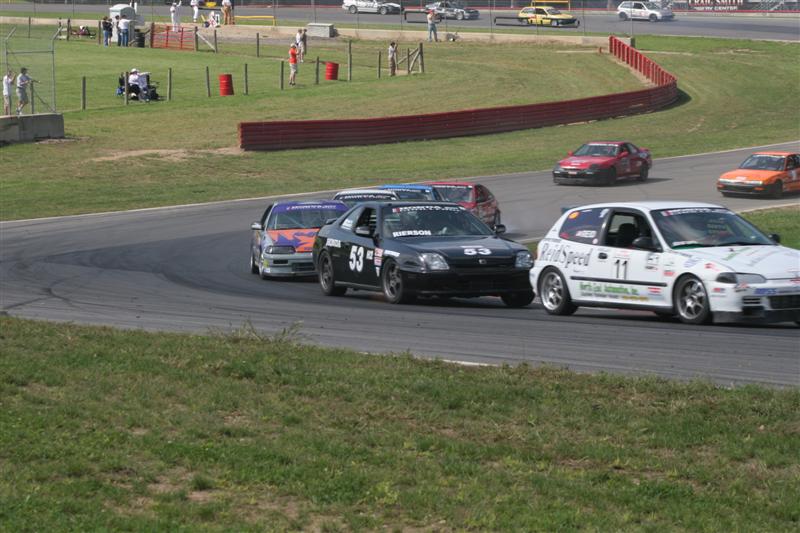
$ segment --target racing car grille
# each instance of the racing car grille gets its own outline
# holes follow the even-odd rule
[[[467,259],[451,260],[450,263],[454,270],[460,274],[489,274],[500,273],[512,270],[514,266],[514,258],[501,258],[481,257]]]
[[[305,262],[301,263],[292,263],[292,272],[311,272],[315,270],[313,262]]]
[[[771,308],[776,310],[781,309],[800,309],[800,295],[783,295],[779,296],[770,296],[769,300]]]

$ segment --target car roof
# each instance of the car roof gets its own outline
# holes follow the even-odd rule
[[[404,189],[409,190],[416,190],[427,191],[431,190],[432,186],[428,184],[385,184],[377,187],[382,190]]]
[[[446,202],[429,200],[417,201],[400,200],[398,201],[391,201],[387,202],[381,201],[368,201],[358,205],[362,206],[383,207],[401,207],[424,206],[447,207],[456,207],[463,209],[458,203],[452,202]]]
[[[607,141],[598,140],[594,141],[588,141],[583,144],[614,144],[618,145],[628,143],[633,144],[632,142],[628,141]]]
[[[352,195],[355,194],[373,194],[377,193],[394,194],[390,191],[385,189],[373,188],[365,188],[361,189],[350,189],[344,190],[337,192],[335,196],[342,194]]]
[[[476,183],[464,181],[437,181],[427,183],[432,186],[462,186],[473,187],[477,185]]]
[[[605,203],[592,204],[570,207],[567,211],[572,211],[593,208],[631,208],[646,211],[651,211],[665,209],[696,208],[725,208],[718,204],[702,202],[661,200],[663,201],[639,201],[627,202]]]
[[[306,201],[278,201],[274,203],[274,206],[281,206],[285,207],[296,206],[309,206],[318,205],[326,207],[337,207],[345,204],[337,200],[310,200]]]
[[[761,155],[780,156],[784,156],[797,155],[797,152],[793,152],[773,151],[762,151],[758,152],[755,152],[750,155]]]

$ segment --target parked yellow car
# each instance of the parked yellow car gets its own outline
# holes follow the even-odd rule
[[[578,27],[580,22],[576,17],[569,13],[563,12],[554,7],[548,6],[534,6],[522,8],[518,14],[518,19],[522,22],[530,25],[551,26],[555,27],[564,26],[573,26]]]

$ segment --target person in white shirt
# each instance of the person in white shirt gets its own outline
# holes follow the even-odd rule
[[[388,49],[388,57],[390,73],[390,76],[396,76],[397,60],[397,46],[396,42],[392,41]]]
[[[223,21],[223,25],[231,25],[235,24],[232,12],[232,0],[222,0]]]
[[[295,43],[297,46],[297,53],[298,59],[301,63],[305,61],[304,60],[305,48],[303,40],[303,30],[298,28],[295,38]]]
[[[15,77],[13,71],[10,69],[8,69],[6,74],[3,78],[3,103],[4,115],[11,115],[12,99],[12,89],[14,82]]]
[[[170,8],[170,12],[172,27],[172,31],[179,31],[180,27],[180,9],[182,0],[179,0],[177,3],[173,2]]]
[[[27,91],[28,86],[35,81],[27,75],[27,68],[22,67],[20,73],[16,78],[16,90],[18,102],[16,110],[17,115],[21,115],[25,105],[27,105],[29,101]]]
[[[122,15],[118,23],[118,31],[120,38],[119,45],[126,48],[129,44],[129,32],[130,22],[126,15]]]
[[[192,20],[194,24],[198,21],[199,13],[199,0],[191,0],[190,3],[191,6],[193,11],[193,16]]]

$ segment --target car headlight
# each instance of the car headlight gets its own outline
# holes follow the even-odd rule
[[[515,268],[523,268],[528,269],[532,268],[533,264],[533,260],[530,252],[526,251],[521,251],[516,254],[515,263]]]
[[[600,166],[597,164],[593,164],[588,167],[588,170],[592,172],[596,171],[600,169]]]
[[[746,284],[765,283],[767,279],[763,276],[758,274],[725,272],[718,275],[716,281],[720,283],[734,284],[738,284],[742,283]]]
[[[284,245],[274,245],[270,246],[266,246],[265,253],[270,254],[294,254],[296,249],[292,246]]]
[[[558,164],[557,163],[553,169],[554,172],[558,172],[563,171],[563,168]]]
[[[449,266],[443,256],[437,253],[421,253],[420,256],[423,264],[427,270],[435,271],[439,271],[448,270]]]

